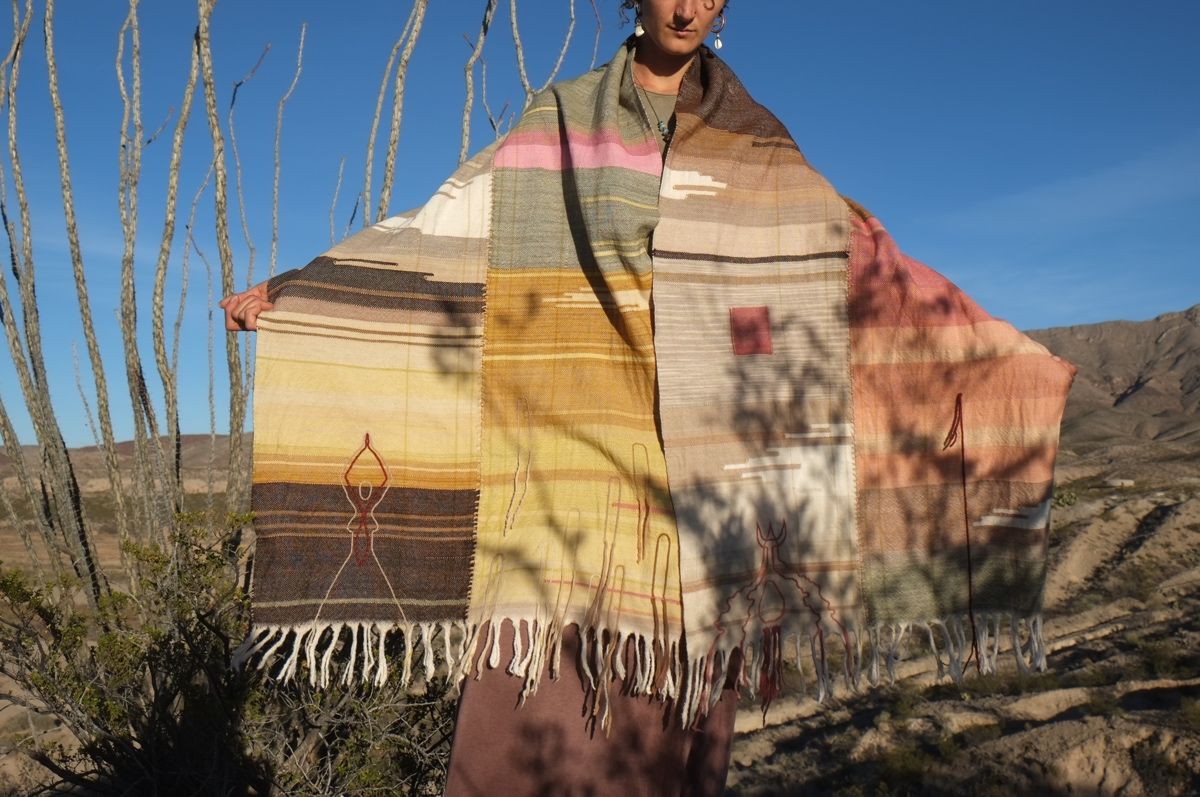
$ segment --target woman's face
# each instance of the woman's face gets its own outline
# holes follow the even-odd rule
[[[675,56],[690,56],[700,47],[725,4],[725,0],[642,0],[640,7],[641,22],[645,33],[639,40],[639,46],[649,43],[666,55]]]

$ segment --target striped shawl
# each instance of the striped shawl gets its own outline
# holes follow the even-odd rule
[[[608,684],[673,701],[684,719],[706,710],[738,649],[742,681],[768,701],[780,691],[784,659],[811,652],[812,672],[800,671],[820,696],[831,688],[830,660],[851,680],[894,665],[905,630],[918,627],[951,673],[995,666],[1002,622],[1022,668],[1044,664],[1039,613],[1057,429],[1073,369],[1004,322],[990,317],[944,278],[901,254],[879,222],[843,199],[809,166],[780,122],[752,100],[722,61],[703,49],[680,89],[675,135],[664,161],[630,79],[630,50],[623,46],[611,64],[541,93],[508,136],[461,167],[423,207],[368,228],[269,285],[276,308],[259,319],[254,419],[255,627],[242,652],[286,677],[383,681],[397,666],[404,680],[444,659],[456,677],[503,665],[533,693],[544,671],[557,674],[562,627],[576,623],[586,644],[578,665],[595,690],[594,713],[603,722]],[[497,626],[506,621],[517,629],[512,649],[500,650]]]

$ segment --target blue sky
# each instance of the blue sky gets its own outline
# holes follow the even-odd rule
[[[1048,0],[816,3],[788,0],[734,0],[721,50],[754,96],[780,116],[813,164],[839,188],[881,217],[905,250],[950,277],[990,311],[1024,329],[1148,317],[1200,303],[1200,266],[1192,240],[1200,203],[1200,5],[1193,0]],[[341,158],[346,168],[334,218],[340,236],[362,183],[365,145],[384,63],[410,9],[407,0],[337,4],[312,0],[222,1],[213,15],[214,55],[220,107],[269,42],[271,50],[238,95],[237,120],[257,278],[268,269],[272,157],[276,103],[291,81],[301,23],[308,22],[302,76],[286,111],[282,139],[279,270],[303,264],[329,246],[329,213]],[[56,40],[81,238],[120,439],[131,436],[116,320],[121,237],[115,196],[120,108],[113,58],[125,5],[111,0],[59,0]],[[47,106],[39,8],[29,39],[18,95],[20,155],[32,207],[39,302],[53,394],[70,445],[91,442],[75,386],[71,347],[79,349],[84,390],[91,390],[62,223],[51,120]],[[421,203],[456,165],[463,96],[464,35],[477,35],[483,0],[433,0],[409,70],[393,212]],[[146,2],[141,12],[144,126],[154,130],[180,102],[196,11],[187,1]],[[208,431],[206,366],[207,306],[204,265],[193,254],[181,347],[184,431]],[[161,223],[170,127],[144,153],[136,262],[140,312],[147,316]],[[544,82],[567,25],[568,0],[521,0],[519,20],[532,82]],[[493,109],[521,107],[506,2],[502,1],[487,45],[488,97]],[[179,227],[212,153],[198,95],[185,147]],[[588,68],[596,22],[589,0],[575,0],[576,36],[561,77]],[[8,357],[0,357],[0,394],[24,441],[33,439]],[[596,0],[601,15],[600,63],[631,30],[620,27],[616,0]],[[216,263],[210,193],[196,222],[200,247]],[[169,293],[177,302],[183,237],[176,233]],[[472,151],[493,138],[480,109],[476,109]],[[249,257],[234,215],[232,240],[243,277]],[[12,22],[0,19],[0,43],[7,48]],[[217,329],[215,357],[221,369],[224,333]],[[10,164],[4,159],[9,202],[13,201]],[[218,430],[224,423],[224,399],[217,398]]]

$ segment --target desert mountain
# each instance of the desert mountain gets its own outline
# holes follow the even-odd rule
[[[1117,468],[1138,470],[1138,464],[1150,458],[1169,467],[1172,462],[1200,456],[1200,304],[1180,312],[1168,313],[1144,322],[1117,321],[1030,331],[1029,335],[1079,368],[1065,412],[1062,437],[1063,465],[1090,463],[1092,471]]]

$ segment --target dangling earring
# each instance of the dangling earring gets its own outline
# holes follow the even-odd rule
[[[715,34],[714,49],[719,51],[723,46],[721,35],[726,22],[725,12],[723,8],[722,10],[717,24],[713,26],[712,31]]]
[[[642,24],[641,5],[640,3],[634,4],[635,15],[635,20],[634,33],[635,37],[642,37],[646,33]]]

